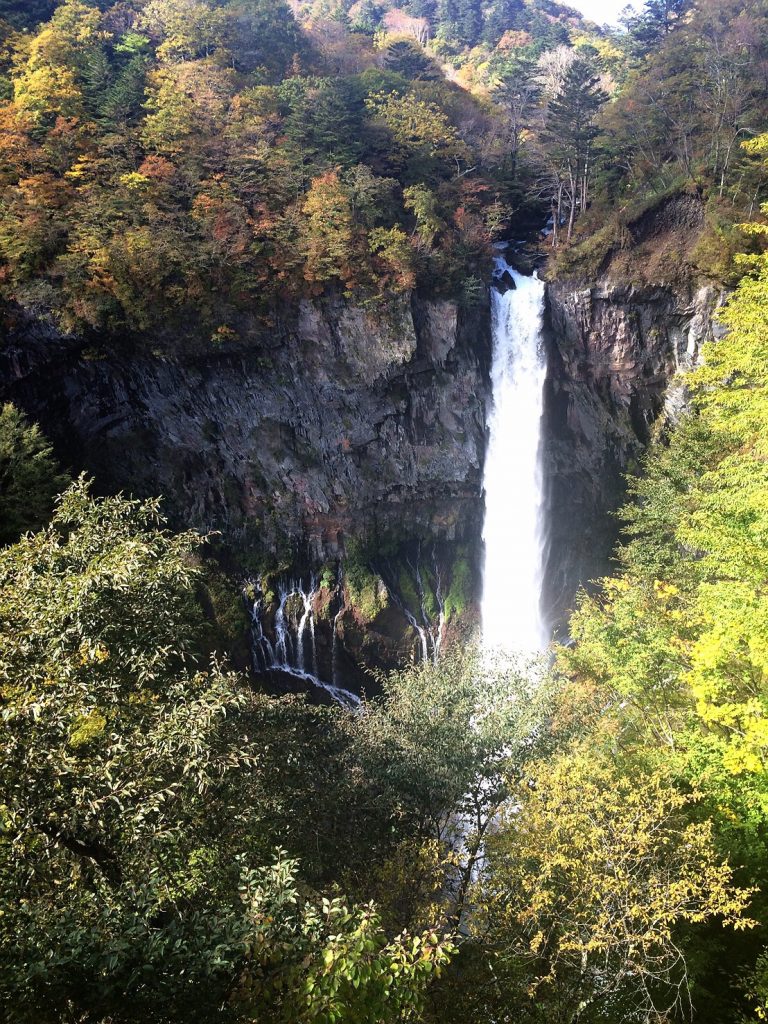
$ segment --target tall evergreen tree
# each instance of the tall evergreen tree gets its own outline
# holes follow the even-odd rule
[[[385,53],[385,64],[386,68],[412,80],[439,80],[442,76],[439,67],[416,43],[409,40],[397,40],[389,45]]]
[[[496,0],[496,2],[487,8],[484,13],[483,40],[491,45],[495,45],[507,31],[524,27],[525,17],[525,6],[522,0]]]
[[[18,29],[28,29],[49,19],[57,6],[58,0],[0,0],[0,20],[5,20]]]
[[[466,46],[474,46],[479,40],[482,32],[483,22],[482,0],[457,0],[458,16],[459,38]]]
[[[567,241],[571,240],[576,214],[587,209],[590,180],[594,159],[594,140],[600,132],[595,123],[597,112],[607,99],[607,95],[599,84],[599,77],[594,65],[589,59],[579,56],[570,64],[565,73],[559,95],[550,101],[544,137],[550,156],[557,166],[562,187],[559,191],[554,214],[556,228],[561,223],[563,200],[568,208]]]
[[[629,18],[626,22],[632,49],[637,56],[644,56],[653,51],[674,28],[689,6],[690,0],[646,0],[645,6],[639,14]]]
[[[541,88],[536,78],[536,64],[531,58],[521,58],[509,64],[504,75],[498,83],[494,92],[494,99],[503,109],[508,120],[509,130],[509,164],[512,177],[516,177],[519,151],[524,131],[529,127],[538,103],[541,92]]]
[[[379,26],[384,12],[382,6],[373,0],[361,0],[361,2],[355,6],[354,12],[350,23],[352,31],[363,33],[367,35],[373,35]]]
[[[347,82],[327,79],[321,82],[317,87],[305,89],[294,103],[285,124],[285,137],[298,158],[314,173],[336,166],[349,167],[357,162],[361,151],[361,111],[356,108],[356,98]]]
[[[445,36],[465,46],[472,46],[477,43],[481,35],[483,23],[482,4],[479,0],[438,0],[437,13],[438,27]]]
[[[410,0],[403,5],[412,16],[426,18],[433,22],[437,18],[438,0]]]

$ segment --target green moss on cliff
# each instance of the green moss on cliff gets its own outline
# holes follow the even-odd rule
[[[398,588],[401,596],[406,606],[413,614],[418,616],[420,609],[420,602],[415,582],[409,574],[407,569],[404,566],[400,571],[398,578]]]
[[[363,563],[350,559],[345,566],[345,578],[348,601],[364,624],[370,623],[389,605],[389,596],[386,588],[380,577],[371,572]]]
[[[473,589],[473,575],[467,554],[463,554],[455,560],[452,569],[450,587],[445,598],[444,607],[445,616],[448,620],[460,617],[465,613],[471,601]]]

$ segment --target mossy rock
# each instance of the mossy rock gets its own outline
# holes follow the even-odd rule
[[[444,602],[444,608],[446,619],[450,620],[455,618],[459,618],[465,614],[471,602],[473,593],[473,573],[468,557],[464,555],[457,558],[452,567],[450,586]]]
[[[345,580],[348,602],[355,611],[360,621],[365,624],[370,623],[384,610],[389,606],[389,594],[385,585],[379,576],[373,573],[365,566],[358,562],[353,561],[346,564]]]

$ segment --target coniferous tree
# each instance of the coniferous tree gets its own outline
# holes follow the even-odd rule
[[[544,137],[549,156],[556,166],[558,179],[562,185],[554,201],[555,241],[558,227],[562,221],[564,203],[568,210],[567,241],[571,240],[576,214],[586,210],[589,198],[589,186],[594,160],[594,142],[599,133],[595,120],[599,109],[607,99],[607,95],[599,84],[599,78],[594,65],[589,59],[579,56],[570,64],[565,73],[559,94],[550,101]]]
[[[58,0],[0,0],[0,20],[5,20],[18,29],[28,29],[49,19],[57,6]]]
[[[416,43],[409,40],[397,40],[388,47],[385,53],[385,65],[387,69],[412,80],[439,80],[442,76],[440,70],[435,63]]]
[[[626,23],[633,50],[637,56],[644,56],[652,52],[675,27],[689,5],[689,0],[647,0],[643,9],[639,14],[629,18]]]
[[[318,87],[306,89],[297,99],[285,123],[285,136],[294,153],[296,159],[313,171],[320,171],[330,167],[349,167],[356,163],[361,152],[360,133],[360,111],[355,108],[355,100],[347,83],[340,81],[324,80]]]
[[[30,424],[24,415],[12,404],[5,404],[0,411],[0,545],[15,542],[25,531],[41,527],[51,515],[55,496],[67,486],[68,478],[60,472],[51,447],[36,424]]]
[[[306,52],[306,45],[286,0],[237,0],[231,7],[233,18],[233,37],[230,44],[238,70],[250,72],[263,67],[275,78],[282,77],[288,70],[297,56],[301,57]]]
[[[131,58],[122,70],[105,91],[98,108],[99,115],[108,125],[121,126],[126,125],[138,117],[142,112],[146,86],[147,58],[140,53]]]
[[[408,3],[403,5],[413,17],[423,17],[433,21],[437,18],[438,0],[408,0]]]
[[[383,10],[380,4],[376,3],[375,0],[362,0],[355,8],[354,17],[351,18],[351,30],[357,32],[372,36],[380,25],[383,14]]]
[[[113,70],[106,52],[102,47],[95,47],[85,57],[82,64],[81,77],[86,108],[93,113],[98,112],[102,99],[112,83],[113,77]]]
[[[459,37],[461,42],[468,46],[474,46],[479,40],[481,35],[483,22],[482,5],[480,0],[457,0],[457,21],[459,29]]]
[[[439,0],[437,10],[437,17],[440,29],[445,36],[465,46],[474,46],[480,38],[483,20],[481,0]]]
[[[520,28],[524,25],[525,7],[523,0],[497,0],[494,4],[486,8],[484,16],[483,40],[491,45],[495,45],[506,31]]]
[[[541,87],[536,78],[536,64],[531,58],[521,58],[508,65],[494,92],[494,98],[504,111],[509,125],[509,163],[511,175],[515,177],[518,167],[518,157],[523,134],[530,127],[541,93]]]

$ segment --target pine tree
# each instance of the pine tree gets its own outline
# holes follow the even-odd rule
[[[350,26],[352,31],[361,33],[373,36],[381,22],[383,14],[383,10],[381,6],[373,0],[362,0],[355,8],[355,13]]]
[[[148,60],[143,54],[138,54],[131,58],[118,76],[105,91],[98,108],[99,117],[113,127],[126,125],[141,115],[145,94]]]
[[[355,108],[355,98],[345,81],[324,80],[318,87],[304,90],[294,104],[285,124],[285,137],[293,151],[294,157],[312,172],[317,173],[329,167],[349,167],[357,162],[361,152],[360,133],[360,114]]]
[[[507,31],[524,27],[525,15],[525,6],[522,0],[497,0],[494,4],[486,9],[484,18],[483,35],[484,41],[494,46]]]
[[[0,0],[0,20],[6,21],[18,29],[28,29],[51,18],[59,0]]]
[[[410,0],[402,6],[414,17],[422,17],[434,22],[437,17],[438,4],[437,0]]]
[[[385,55],[385,65],[388,70],[398,73],[412,80],[439,80],[442,76],[439,68],[417,44],[409,40],[398,40],[388,46]]]
[[[643,11],[638,15],[628,19],[626,23],[634,52],[639,56],[645,56],[653,51],[670,32],[674,29],[689,5],[689,0],[646,0]]]
[[[101,105],[101,101],[111,84],[113,77],[113,71],[108,57],[104,49],[100,47],[94,47],[83,59],[80,76],[82,81],[84,97],[87,109],[91,112],[97,113]]]
[[[524,131],[529,127],[534,111],[538,106],[541,88],[536,78],[536,64],[531,58],[520,58],[514,62],[510,61],[507,71],[497,85],[494,94],[494,98],[504,110],[509,123],[509,163],[512,176],[516,175],[520,145]]]
[[[483,14],[481,0],[458,0],[457,4],[458,12],[457,22],[459,31],[459,40],[467,46],[473,46],[479,41],[483,26]]]

